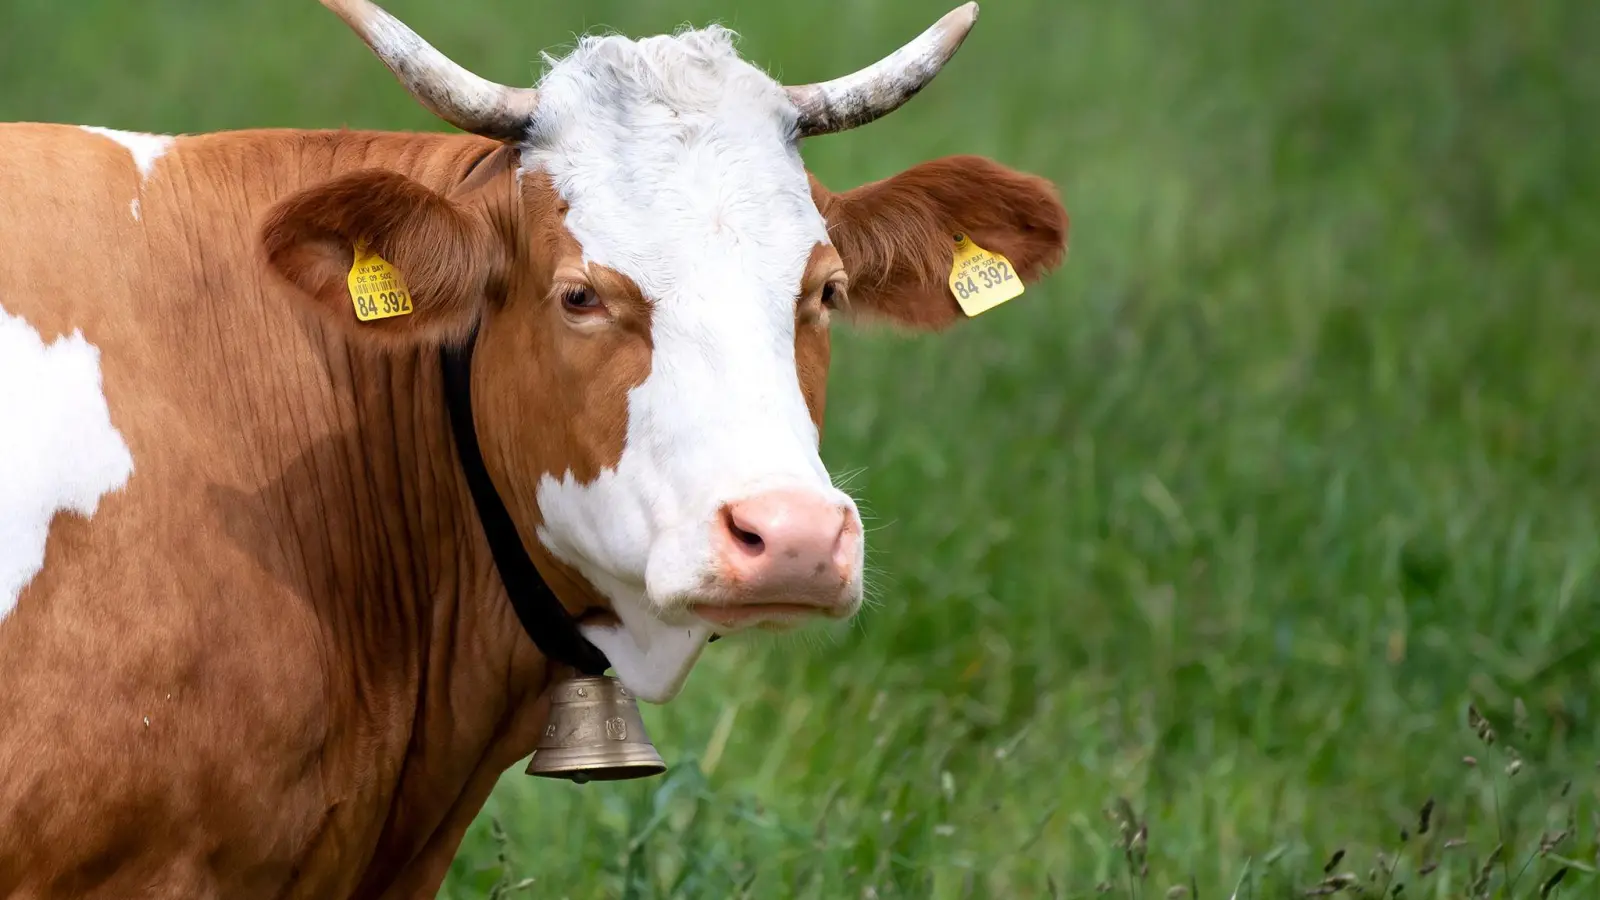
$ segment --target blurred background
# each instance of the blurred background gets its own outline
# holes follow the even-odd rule
[[[846,188],[948,153],[980,153],[1054,179],[1074,220],[1068,262],[1043,284],[946,336],[915,338],[838,329],[823,457],[868,507],[876,603],[845,631],[717,643],[676,701],[644,712],[671,772],[653,781],[581,787],[508,773],[465,841],[442,896],[856,898],[1281,896],[1315,886],[1335,849],[1347,856],[1329,872],[1404,884],[1406,897],[1466,897],[1496,842],[1507,847],[1493,869],[1525,895],[1565,866],[1567,897],[1593,891],[1600,630],[1600,255],[1600,3],[1523,0],[1291,3],[1268,0],[989,0],[968,43],[932,87],[885,121],[805,146],[807,164],[830,188]],[[281,126],[442,130],[336,18],[312,1],[0,0],[0,116],[166,132]],[[492,80],[531,85],[540,54],[600,27],[639,36],[718,21],[742,33],[744,54],[787,82],[827,79],[878,59],[955,5],[953,0],[391,0],[385,5],[454,58]],[[1487,748],[1467,723],[1469,703],[1488,717],[1499,739]],[[1419,808],[1432,797],[1432,827],[1419,834]],[[1572,830],[1540,856],[1540,838]]]

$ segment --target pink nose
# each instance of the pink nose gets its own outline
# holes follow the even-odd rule
[[[724,506],[715,549],[720,571],[731,587],[751,603],[777,602],[830,607],[842,603],[844,587],[852,580],[861,538],[860,524],[849,509],[816,494],[783,489],[752,496]]]

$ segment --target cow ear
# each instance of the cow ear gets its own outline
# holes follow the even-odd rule
[[[303,190],[275,204],[262,222],[259,241],[268,267],[296,288],[324,319],[356,335],[396,347],[462,340],[475,323],[499,264],[500,246],[484,214],[470,205],[447,198],[400,173],[364,169]],[[364,248],[362,274],[397,272],[410,299],[393,290],[381,290],[360,306],[349,282],[358,248]]]
[[[812,192],[850,279],[846,316],[853,319],[887,321],[918,330],[940,330],[966,316],[948,286],[958,234],[965,234],[979,247],[1005,256],[1026,285],[1035,282],[1062,260],[1067,240],[1068,216],[1049,181],[977,156],[954,156],[923,163],[889,178],[834,195],[812,178]]]

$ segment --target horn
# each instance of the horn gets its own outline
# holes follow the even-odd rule
[[[525,772],[532,776],[567,779],[581,784],[591,781],[612,781],[649,777],[665,771],[665,764],[651,743],[635,701],[618,679],[603,676],[580,676],[561,682],[552,689],[547,726]]]
[[[355,31],[420,103],[446,122],[465,131],[507,142],[521,140],[537,105],[537,91],[530,88],[514,88],[488,81],[464,69],[433,47],[403,23],[368,0],[321,0],[324,6],[336,13]]]
[[[785,87],[798,113],[797,131],[799,138],[841,132],[869,123],[896,110],[927,85],[953,56],[977,20],[978,4],[969,2],[947,14],[917,37],[888,56],[857,72],[825,82]]]

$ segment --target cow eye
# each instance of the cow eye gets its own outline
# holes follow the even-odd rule
[[[830,281],[824,285],[821,295],[821,302],[824,307],[831,310],[838,308],[838,305],[843,294],[843,286],[836,282]]]
[[[593,290],[586,287],[574,286],[562,290],[562,298],[563,304],[567,309],[575,311],[592,311],[601,307],[599,299]]]

